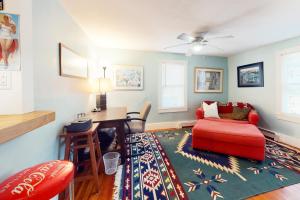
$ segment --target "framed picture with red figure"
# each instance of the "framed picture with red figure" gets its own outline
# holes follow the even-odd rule
[[[20,40],[19,15],[6,13],[0,13],[0,70],[7,70],[11,71],[20,70],[21,63],[20,62]]]

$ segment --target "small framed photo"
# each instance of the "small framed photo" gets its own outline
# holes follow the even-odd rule
[[[4,10],[4,0],[0,0],[0,9],[1,11]]]
[[[80,78],[84,79],[88,78],[88,63],[86,59],[75,52],[61,43],[59,43],[59,58],[60,76],[70,77],[75,78]]]
[[[195,84],[194,91],[196,93],[222,93],[223,91],[223,69],[208,68],[204,68],[196,67],[195,70],[195,81],[194,86]]]
[[[143,67],[141,66],[132,66],[120,65],[116,65],[115,67],[114,65],[113,81],[114,89],[117,90],[143,90],[143,81],[144,83],[143,76]]]
[[[240,66],[237,68],[238,84],[238,87],[264,87],[264,77],[263,62],[257,62],[259,63],[256,63]]]

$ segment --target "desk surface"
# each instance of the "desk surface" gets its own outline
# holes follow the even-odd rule
[[[88,117],[92,119],[94,121],[92,122],[110,121],[123,120],[127,118],[127,108],[125,107],[110,107],[112,108],[107,108],[107,110],[103,110],[100,112],[92,112],[88,114]]]
[[[35,111],[33,112],[16,115],[0,115],[0,144],[6,142],[24,134],[33,130],[49,123],[55,120],[55,113],[50,111]]]

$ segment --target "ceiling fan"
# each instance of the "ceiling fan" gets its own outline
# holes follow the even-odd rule
[[[183,43],[166,47],[163,49],[177,48],[175,47],[185,46],[189,46],[189,47],[186,53],[187,56],[191,56],[193,53],[197,53],[201,51],[203,48],[207,46],[223,51],[224,50],[216,46],[209,44],[209,41],[216,39],[226,39],[233,38],[235,37],[231,35],[221,36],[211,37],[207,37],[208,32],[198,32],[193,36],[189,34],[185,33],[180,34],[177,38],[178,39],[183,41],[186,43]]]

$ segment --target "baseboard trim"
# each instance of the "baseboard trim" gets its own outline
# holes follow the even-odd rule
[[[300,148],[300,138],[293,137],[282,133],[277,132],[267,129],[260,127],[259,127],[263,132],[266,135],[270,137],[274,138],[274,140],[280,142],[290,145],[294,147]]]
[[[300,138],[298,138],[286,135],[286,134],[277,133],[277,134],[279,137],[279,142],[282,142],[295,147],[300,148]]]
[[[166,122],[150,123],[146,123],[146,129],[147,131],[152,130],[162,129],[175,128],[179,129],[180,128],[189,126],[193,126],[196,122],[196,120],[187,120],[183,121],[174,121]]]
[[[275,132],[268,129],[262,128],[263,127],[258,127],[263,134],[269,138],[276,140],[274,141],[279,141],[279,137]]]

